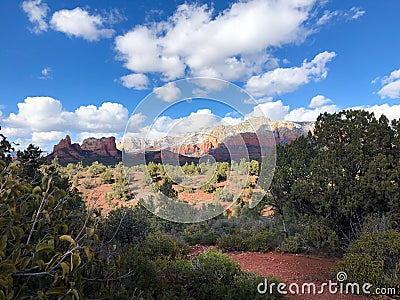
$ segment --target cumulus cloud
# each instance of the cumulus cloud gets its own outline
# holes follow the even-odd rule
[[[128,132],[127,136],[132,137],[138,137],[152,139],[158,139],[167,136],[181,136],[188,133],[198,133],[205,129],[221,124],[227,125],[228,124],[233,125],[238,123],[240,119],[230,116],[226,116],[223,118],[217,116],[209,109],[199,109],[198,111],[192,112],[187,116],[176,118],[175,119],[165,115],[157,117],[150,125],[145,126],[142,124],[145,119],[143,115],[133,115],[129,123],[129,127],[127,131]],[[204,131],[204,133],[208,133],[208,131]]]
[[[324,106],[329,103],[332,102],[331,99],[329,99],[322,95],[318,95],[314,97],[313,97],[310,102],[309,107],[312,108],[318,108]]]
[[[391,106],[385,103],[385,104],[369,106],[370,107],[362,106],[354,107],[351,109],[363,109],[370,112],[373,112],[378,119],[381,115],[385,115],[389,120],[395,120],[393,119],[399,120],[400,118],[400,105],[393,105]]]
[[[40,145],[50,142],[56,142],[67,132],[86,132],[92,134],[100,134],[110,135],[123,131],[126,125],[128,118],[128,110],[122,105],[118,103],[105,102],[99,107],[92,105],[82,106],[71,112],[64,110],[60,101],[50,97],[27,97],[24,102],[18,103],[18,113],[10,113],[9,116],[3,118],[2,122],[5,126],[1,129],[4,135],[15,138],[20,138],[20,141],[29,140]]]
[[[323,106],[317,107],[313,109],[309,109],[302,107],[291,110],[284,118],[284,120],[293,121],[297,121],[301,122],[306,121],[315,121],[320,114],[323,113],[327,112],[329,113],[333,113],[339,110],[337,106],[335,105],[327,105]]]
[[[70,113],[63,111],[61,102],[50,97],[27,97],[22,103],[18,103],[18,114],[12,113],[5,119],[3,121],[7,127],[16,128],[28,128],[32,131],[42,131],[61,130],[67,126]]]
[[[65,137],[65,132],[59,131],[49,131],[47,132],[33,132],[32,135],[32,140],[31,138],[32,143],[36,144],[37,145],[42,145],[51,142],[57,141],[64,137]]]
[[[97,41],[102,38],[111,38],[114,34],[114,29],[104,28],[104,19],[99,15],[94,14],[90,16],[89,12],[79,7],[75,7],[77,8],[71,10],[65,9],[57,11],[53,15],[50,21],[51,26],[54,30],[62,32],[71,37],[79,37],[91,42],[93,41]]]
[[[40,33],[48,30],[48,25],[45,19],[49,10],[49,8],[47,4],[42,2],[41,0],[33,0],[29,1],[24,1],[22,4],[22,9],[27,15],[29,20],[33,25],[33,27],[29,29],[34,33],[38,34]]]
[[[266,50],[271,47],[279,47],[286,44],[302,42],[312,31],[305,23],[311,18],[311,12],[315,4],[316,0],[251,0],[236,2],[216,16],[213,11],[208,5],[190,4],[181,4],[177,9],[166,21],[153,22],[149,25],[139,25],[128,32],[115,38],[115,46],[119,59],[123,61],[126,68],[136,73],[159,73],[165,81],[173,80],[187,75],[196,76],[216,77],[228,80],[238,80],[260,72],[269,66],[276,65],[276,61]]]
[[[395,99],[400,98],[400,69],[398,69],[393,71],[390,75],[385,77],[381,79],[382,87],[378,92],[378,95],[383,99],[387,97],[393,99]]]
[[[277,100],[279,101],[261,103],[255,106],[252,113],[249,114],[245,117],[249,118],[258,117],[263,117],[265,116],[272,120],[283,120],[286,115],[287,115],[290,108],[291,107],[287,105],[287,106],[283,104],[282,100]]]
[[[155,88],[154,91],[154,92],[156,95],[156,97],[166,102],[173,102],[179,99],[181,92],[179,88],[174,84],[176,83],[169,83],[164,86],[159,88]]]
[[[155,139],[160,138],[166,136],[179,136],[183,135],[187,133],[198,132],[202,129],[211,127],[219,124],[219,118],[208,109],[200,109],[195,112],[192,112],[189,116],[180,118],[174,119],[168,116],[162,116],[158,118],[154,122],[151,127],[147,126],[142,129],[142,133],[147,133],[147,137],[151,139]]]
[[[294,91],[300,86],[308,83],[311,81],[318,81],[326,78],[328,71],[326,64],[336,56],[335,52],[331,52],[325,51],[315,56],[313,60],[309,62],[305,60],[300,67],[284,68],[278,68],[260,75],[252,76],[247,82],[245,86],[246,90],[258,97],[265,96],[274,96]]]
[[[148,77],[143,74],[134,73],[120,77],[120,79],[122,83],[122,85],[128,88],[132,88],[138,90],[144,90],[148,88],[149,82]]]
[[[243,120],[243,119],[239,117],[225,116],[225,117],[221,119],[221,124],[224,125],[228,125],[233,126],[238,124],[244,121]]]
[[[99,132],[114,132],[123,131],[125,127],[128,120],[128,111],[122,104],[116,103],[106,102],[98,107],[94,105],[82,106],[75,110],[72,118],[74,122],[71,124],[71,128],[78,131]]]

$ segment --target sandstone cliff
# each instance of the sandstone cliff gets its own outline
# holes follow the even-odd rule
[[[114,164],[122,160],[121,151],[116,148],[115,137],[104,137],[100,139],[90,138],[83,140],[82,145],[75,143],[71,143],[71,138],[68,134],[66,138],[62,139],[58,144],[54,146],[53,151],[46,157],[50,161],[57,157],[59,162],[64,165],[70,163],[82,162],[85,164],[90,164],[94,161],[98,161],[104,164]]]

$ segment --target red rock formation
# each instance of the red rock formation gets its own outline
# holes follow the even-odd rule
[[[117,150],[115,141],[115,137],[102,138],[100,139],[91,138],[83,140],[82,146],[76,143],[72,144],[70,136],[68,134],[65,139],[63,139],[53,148],[53,152],[47,156],[48,161],[53,160],[56,156],[61,164],[75,163],[81,161],[87,164],[97,160],[98,161],[107,164],[113,164],[121,160],[121,151]]]
[[[109,156],[116,157],[120,156],[120,154],[117,149],[116,146],[115,137],[110,137],[98,139],[94,138],[90,138],[83,140],[81,148],[86,151],[90,151],[97,154],[97,155],[104,156]]]

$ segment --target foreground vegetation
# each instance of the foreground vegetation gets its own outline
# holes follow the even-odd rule
[[[71,186],[71,182],[65,173],[70,166],[64,169],[55,161],[48,166],[40,156],[40,150],[32,145],[24,151],[18,153],[16,160],[12,160],[10,153],[13,149],[5,137],[1,135],[0,140],[0,299],[129,299],[245,299],[249,298],[264,299],[257,292],[257,285],[263,280],[261,276],[242,271],[239,265],[220,252],[209,250],[190,259],[188,255],[188,245],[171,232],[176,225],[153,217],[142,206],[113,210],[106,219],[97,210],[86,206],[84,200],[76,188]],[[111,180],[101,165],[93,164],[102,171],[91,170],[105,182]],[[281,295],[269,295],[269,299],[281,299]],[[270,277],[269,282],[278,282],[275,278]]]
[[[247,202],[253,191],[258,172],[258,163],[254,161],[247,164],[251,179],[244,188],[243,196],[224,214],[210,220],[194,224],[173,223],[156,217],[134,201],[133,195],[127,184],[121,164],[109,168],[96,162],[89,166],[78,164],[62,167],[55,161],[49,165],[40,158],[40,150],[33,146],[18,154],[16,161],[10,158],[11,145],[2,135],[0,144],[0,299],[25,298],[51,298],[55,295],[63,295],[67,298],[166,299],[269,299],[257,294],[257,286],[263,279],[258,275],[244,272],[221,252],[209,250],[193,258],[188,256],[190,244],[214,245],[224,251],[266,251],[275,250],[292,253],[306,253],[343,258],[335,271],[346,271],[349,282],[370,283],[376,286],[400,286],[400,121],[389,121],[383,116],[377,120],[373,114],[362,111],[344,111],[336,114],[323,114],[318,118],[314,132],[285,146],[278,146],[275,175],[268,193],[257,207],[250,209]],[[202,174],[212,176],[210,183],[193,191],[182,189],[167,178],[162,165],[150,164],[148,168],[151,179],[148,184],[174,197],[191,194],[216,194],[230,176],[228,163],[218,163],[216,172],[210,175],[206,166],[186,165],[182,168],[187,175]],[[104,197],[110,209],[102,212],[87,203],[89,192],[99,186],[111,187]],[[265,214],[265,208],[272,208],[273,214]],[[271,299],[279,299],[280,295],[269,295]]]

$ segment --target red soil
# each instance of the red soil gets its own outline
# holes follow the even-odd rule
[[[300,288],[300,292],[303,283],[315,283],[318,292],[322,283],[328,283],[329,279],[336,283],[335,275],[333,271],[337,262],[339,262],[335,259],[327,258],[310,257],[302,255],[285,254],[274,252],[265,253],[251,252],[229,252],[225,254],[237,262],[243,270],[258,273],[266,277],[270,275],[277,277],[288,285],[295,282]],[[327,286],[322,294],[314,295],[306,294],[302,295],[298,294],[294,295],[288,294],[288,299],[321,299],[325,300],[336,299],[353,299],[357,300],[368,299],[373,299],[368,297],[342,294],[329,294]],[[208,247],[200,246],[193,246],[191,249],[191,256],[204,251]]]

